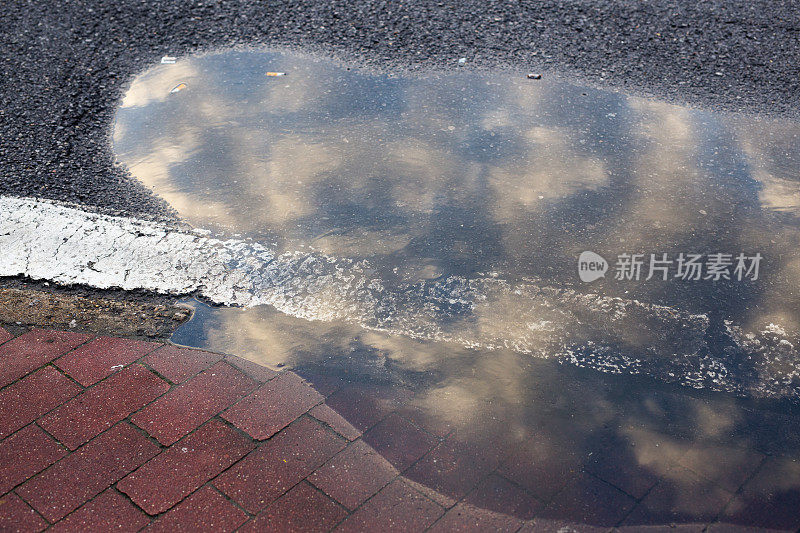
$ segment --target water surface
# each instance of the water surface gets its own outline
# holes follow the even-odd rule
[[[797,352],[800,188],[797,172],[800,147],[797,124],[718,115],[558,82],[533,81],[513,72],[491,75],[462,72],[406,77],[369,73],[320,59],[278,52],[230,52],[200,56],[153,68],[134,81],[117,116],[114,139],[118,158],[194,226],[231,236],[246,236],[282,252],[352,261],[352,274],[376,290],[349,294],[353,302],[334,301],[335,314],[301,306],[281,310],[309,318],[346,318],[367,327],[430,340],[449,340],[473,347],[509,348],[543,357],[555,356],[600,369],[650,374],[662,379],[762,396],[797,396]],[[714,253],[761,255],[759,279],[736,279],[735,264],[728,269],[731,279],[684,280],[675,276],[679,254],[699,253],[705,262]],[[610,262],[606,276],[588,285],[577,277],[577,256],[590,249]],[[644,254],[641,279],[614,279],[615,262],[620,254]],[[658,271],[647,281],[650,253],[673,260],[666,282]],[[290,286],[314,284],[297,273],[284,284],[291,298]],[[688,368],[675,368],[677,359],[693,359]],[[181,82],[187,89],[170,93]]]
[[[584,471],[624,472],[617,487],[631,493],[632,470],[646,471],[673,495],[666,506],[683,511],[680,519],[641,519],[633,523],[710,522],[724,506],[711,513],[703,506],[738,488],[719,481],[734,472],[752,472],[767,451],[800,458],[796,413],[800,384],[798,280],[800,276],[800,126],[791,122],[722,115],[511,72],[485,74],[463,71],[407,76],[372,73],[320,58],[275,51],[234,51],[193,57],[147,70],[133,82],[115,119],[114,144],[118,159],[193,226],[269,248],[277,254],[261,295],[217,302],[263,304],[245,308],[213,306],[190,300],[195,317],[173,335],[176,343],[237,354],[272,367],[292,367],[312,379],[336,377],[360,384],[406,391],[433,427],[446,427],[480,450],[542,437],[549,444],[540,450],[544,464],[560,464],[564,456],[593,457]],[[680,254],[761,254],[760,273],[738,280],[732,264],[727,278],[687,280],[676,277],[675,263],[664,281],[658,273],[647,281],[650,253],[676,260]],[[578,256],[592,250],[610,263],[606,276],[586,284],[578,278]],[[615,279],[615,264],[620,254],[644,254],[641,279]],[[550,514],[595,523],[562,510]],[[694,494],[700,478],[704,496]],[[246,267],[231,264],[232,274]]]

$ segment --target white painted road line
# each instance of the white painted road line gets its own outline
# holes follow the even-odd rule
[[[77,207],[41,200],[0,197],[0,276],[24,276],[66,285],[77,284],[98,288],[142,289],[160,293],[199,295],[219,304],[248,306],[268,304],[289,315],[312,320],[345,320],[368,328],[425,340],[446,341],[488,350],[510,349],[540,357],[558,357],[564,362],[608,372],[645,374],[668,381],[761,397],[800,397],[796,382],[800,372],[797,339],[790,338],[776,325],[748,337],[736,325],[728,324],[728,335],[748,357],[748,373],[728,368],[727,359],[710,353],[706,339],[709,318],[674,308],[550,287],[532,279],[518,284],[491,277],[471,279],[452,277],[386,288],[368,262],[301,252],[278,253],[259,243],[234,239],[224,240],[173,225],[87,212]]]

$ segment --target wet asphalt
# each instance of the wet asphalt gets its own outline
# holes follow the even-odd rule
[[[797,117],[800,106],[800,5],[796,0],[707,1],[687,0],[676,1],[594,0],[519,2],[484,0],[441,2],[427,0],[387,1],[284,0],[265,2],[231,0],[218,2],[160,1],[81,2],[17,1],[3,4],[0,25],[0,194],[40,197],[75,202],[116,212],[144,216],[170,216],[170,209],[114,163],[109,137],[115,108],[135,74],[158,61],[162,55],[181,55],[233,45],[280,45],[324,53],[385,70],[470,68],[477,69],[512,68],[562,77],[712,109]],[[467,58],[466,66],[457,66],[461,57]]]

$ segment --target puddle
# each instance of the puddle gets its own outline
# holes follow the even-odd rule
[[[224,236],[243,236],[293,256],[278,287],[287,295],[277,308],[300,317],[345,319],[372,328],[430,340],[447,340],[478,348],[509,348],[543,357],[558,356],[603,370],[650,374],[663,379],[763,396],[796,395],[798,359],[794,346],[800,321],[798,295],[800,223],[799,128],[796,124],[738,119],[558,82],[542,82],[506,72],[492,76],[463,72],[409,78],[372,74],[315,58],[276,52],[231,52],[190,58],[151,69],[135,80],[116,117],[114,141],[118,159],[192,224]],[[694,253],[707,265],[714,253],[730,254],[727,279],[678,279],[678,257]],[[582,251],[597,252],[609,262],[606,276],[583,284],[576,273]],[[614,279],[621,254],[643,254],[640,279]],[[737,255],[762,256],[758,272],[737,280]],[[648,281],[651,254],[671,261],[666,282],[658,269]],[[758,381],[766,373],[783,383],[776,392]],[[695,359],[690,370],[672,368],[675,357]],[[335,266],[305,268],[297,257]],[[187,87],[178,94],[169,91],[180,83]],[[320,287],[334,276],[342,283]]]
[[[539,431],[551,439],[553,454],[587,452],[608,434],[645,444],[624,460],[646,469],[680,494],[695,479],[672,468],[674,456],[655,449],[661,444],[678,451],[710,440],[720,446],[762,450],[780,439],[759,425],[763,408],[776,420],[790,420],[800,397],[800,294],[800,124],[720,115],[514,73],[480,74],[464,72],[408,77],[369,73],[322,59],[280,52],[238,51],[197,56],[152,68],[134,80],[115,119],[114,144],[118,159],[193,225],[225,238],[245,239],[277,254],[261,267],[232,263],[227,274],[245,272],[216,303],[270,304],[245,308],[216,307],[190,300],[196,315],[172,336],[175,343],[237,354],[273,367],[289,366],[309,376],[329,376],[412,391],[415,409],[490,446],[499,441],[522,441]],[[578,276],[578,256],[590,250],[608,261],[606,276],[585,283]],[[679,254],[700,254],[704,270],[699,281],[676,278]],[[615,279],[621,254],[644,254],[640,279]],[[730,254],[727,279],[704,279],[717,253]],[[758,275],[736,270],[738,255],[761,258]],[[657,269],[649,280],[650,254],[671,260],[665,281]],[[788,444],[783,432],[784,453],[797,457],[797,443]],[[735,471],[745,465],[725,464],[719,471]],[[684,521],[702,520],[699,511]]]

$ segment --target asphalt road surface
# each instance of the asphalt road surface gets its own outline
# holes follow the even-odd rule
[[[747,112],[796,116],[800,107],[800,2],[793,0],[705,1],[548,0],[540,2],[501,2],[496,0],[375,2],[360,0],[285,0],[266,2],[236,0],[219,2],[185,1],[79,2],[19,1],[4,3],[0,25],[0,194],[41,197],[81,203],[127,214],[169,216],[170,209],[114,164],[109,135],[116,105],[135,74],[167,55],[176,55],[240,44],[295,46],[323,52],[382,69],[456,68],[458,58],[468,57],[468,68],[513,68],[566,76],[577,80],[696,105]]]

